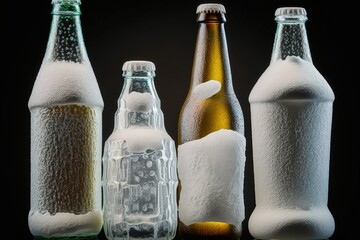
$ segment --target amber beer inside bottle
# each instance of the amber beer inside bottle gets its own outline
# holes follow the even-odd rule
[[[244,135],[243,114],[239,102],[233,90],[231,72],[224,26],[225,21],[225,11],[210,11],[200,12],[198,7],[197,23],[198,22],[198,29],[192,73],[190,87],[188,94],[185,100],[180,113],[178,128],[178,145],[194,140],[199,139],[213,132],[223,129],[231,129]],[[239,239],[241,232],[241,226],[237,226],[224,222],[197,222],[187,226],[179,219],[179,234],[182,239]],[[191,93],[196,86],[210,80],[216,80],[220,82],[221,86],[220,90],[214,96],[204,99],[194,98]],[[178,193],[178,203],[181,195],[181,183],[179,178]]]

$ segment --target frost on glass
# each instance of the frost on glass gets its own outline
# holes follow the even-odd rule
[[[102,185],[104,201],[103,209],[104,217],[104,233],[109,240],[142,239],[174,239],[177,227],[177,210],[176,193],[178,182],[176,168],[177,155],[174,141],[165,130],[163,114],[160,107],[160,100],[155,89],[153,79],[155,68],[151,62],[141,61],[125,62],[123,67],[125,80],[122,92],[118,100],[118,108],[115,114],[114,130],[105,142],[103,160],[103,180]]]
[[[72,221],[77,231],[95,224],[94,233],[101,227],[102,221],[101,208],[100,173],[100,159],[101,151],[99,141],[101,141],[101,109],[75,104],[33,108],[31,112],[32,137],[31,150],[32,159],[31,170],[31,209],[29,213],[29,221],[30,229],[34,235],[42,235],[55,236],[63,231],[68,231],[67,225]],[[88,213],[92,213],[94,218],[89,217]],[[79,217],[84,214],[84,218]]]
[[[176,174],[176,168],[173,154],[175,147],[172,140],[163,140],[161,149],[149,149],[139,152],[129,152],[126,141],[118,141],[114,140],[107,143],[105,147],[104,172],[105,176],[104,196],[107,200],[105,204],[104,213],[107,220],[104,222],[105,230],[114,239],[144,238],[157,239],[172,239],[175,235],[177,216],[174,208],[170,207],[176,205],[176,195],[175,191],[177,183]],[[113,217],[107,217],[108,214]]]

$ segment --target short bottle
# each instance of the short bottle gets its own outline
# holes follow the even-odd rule
[[[74,237],[88,237],[98,235],[102,228],[101,185],[102,118],[103,101],[96,78],[87,54],[82,33],[80,18],[80,0],[53,0],[52,22],[46,52],[31,93],[28,104],[31,115],[31,200],[28,222],[31,233],[36,237],[51,238]]]
[[[306,10],[301,7],[282,7],[275,10],[275,18],[277,26],[270,65],[257,81],[250,94],[252,137],[256,206],[249,219],[249,230],[252,236],[258,239],[326,239],[333,235],[335,224],[334,219],[327,206],[330,156],[330,143],[334,94],[329,84],[313,64],[305,26],[307,18]]]
[[[245,148],[246,142],[244,134],[244,121],[242,109],[233,89],[230,63],[225,30],[225,8],[222,4],[211,3],[207,4],[200,4],[197,9],[197,16],[198,28],[193,66],[189,91],[181,110],[178,125],[178,168],[179,186],[178,190],[179,212],[179,225],[178,234],[181,239],[239,239],[242,232],[242,225],[245,215],[243,192],[245,157]]]
[[[115,114],[114,130],[105,142],[103,159],[104,231],[108,239],[173,239],[176,233],[177,225],[177,212],[176,191],[178,183],[176,170],[177,158],[175,142],[165,130],[163,113],[160,106],[160,100],[154,84],[155,66],[153,62],[133,60],[123,63],[123,70],[124,84],[118,102],[118,108]]]

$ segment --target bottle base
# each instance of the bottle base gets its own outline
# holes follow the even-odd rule
[[[252,236],[257,239],[300,239],[304,240],[311,239],[327,239],[332,236],[335,229],[335,224],[334,219],[327,207],[325,208],[307,210],[295,209],[266,209],[255,208],[249,219],[249,231]]]
[[[100,232],[102,228],[103,221],[101,211],[88,212],[87,214],[80,214],[78,215],[70,213],[57,213],[53,215],[47,212],[43,214],[37,211],[30,211],[28,218],[28,222],[30,231],[33,236],[37,239],[75,239],[86,238],[95,239]]]
[[[35,236],[33,240],[74,240],[78,239],[79,240],[98,240],[98,234],[94,235],[86,236],[77,236],[61,237],[53,237],[49,238],[43,237],[37,237]]]
[[[230,224],[221,222],[207,222],[195,223],[189,226],[185,226],[184,224],[180,222],[179,231],[179,238],[175,239],[192,240],[239,240],[242,232],[242,226],[237,228]]]

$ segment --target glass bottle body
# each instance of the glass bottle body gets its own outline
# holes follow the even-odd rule
[[[238,239],[242,231],[241,223],[244,218],[244,210],[242,190],[245,155],[244,121],[241,107],[233,89],[231,71],[224,26],[225,20],[224,12],[198,12],[198,22],[199,22],[190,89],[180,112],[178,130],[178,164],[179,184],[178,191],[179,213],[179,236],[183,239]],[[223,200],[215,196],[230,193],[234,183],[239,186],[230,198],[220,203]],[[225,160],[229,157],[221,153],[226,146],[230,146],[227,154],[234,153],[232,160]],[[213,170],[213,177],[206,173],[206,169]],[[233,177],[229,178],[223,176],[230,172]],[[228,212],[224,209],[226,204],[232,212]],[[225,159],[222,163],[214,158]],[[226,169],[225,165],[233,169]],[[216,210],[222,213],[217,215]],[[201,154],[202,160],[198,159]]]
[[[331,236],[334,230],[334,220],[327,206],[328,192],[332,107],[334,99],[334,93],[324,78],[313,65],[305,27],[306,15],[303,8],[295,8],[296,12],[289,12],[285,8],[277,11],[288,14],[279,14],[276,18],[278,23],[274,44],[271,63],[255,85],[250,94],[253,148],[256,206],[249,220],[249,230],[253,237],[263,239],[280,238],[324,239]]]
[[[77,1],[65,3],[53,1],[53,16],[48,45],[41,67],[36,78],[28,104],[31,117],[31,200],[28,222],[31,233],[36,237],[54,238],[69,237],[95,236],[101,231],[102,225],[101,196],[101,160],[102,118],[103,100],[93,71],[87,55],[81,32],[80,16],[80,9]],[[65,8],[71,12],[64,13]]]
[[[176,150],[174,141],[167,133],[164,126],[163,114],[160,108],[160,101],[155,89],[152,72],[132,71],[124,70],[125,82],[118,104],[119,108],[116,113],[114,130],[105,143],[103,162],[104,170],[103,182],[104,202],[104,230],[108,239],[173,239],[176,233],[177,223],[177,215],[176,192],[177,185],[176,164]],[[136,61],[131,64],[149,64]]]

